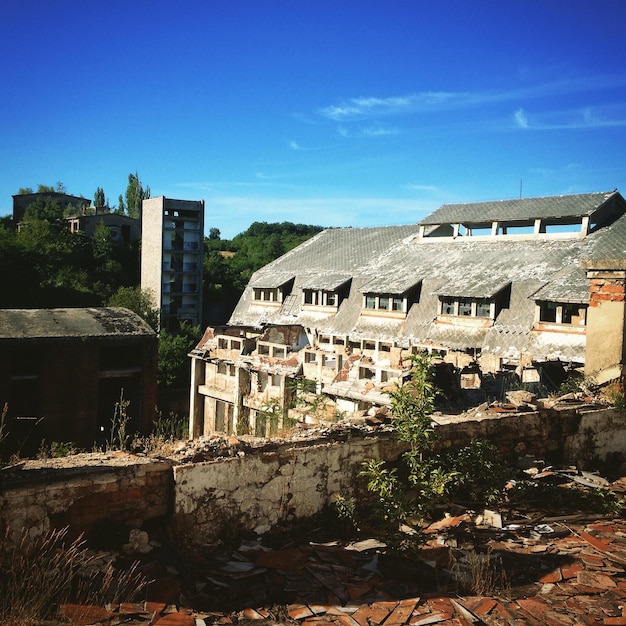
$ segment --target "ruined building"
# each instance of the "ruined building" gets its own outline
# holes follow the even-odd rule
[[[445,205],[417,224],[393,227],[332,229],[324,231],[253,274],[227,326],[208,329],[192,355],[190,430],[192,437],[216,431],[267,434],[275,422],[280,426],[287,416],[308,422],[389,404],[384,390],[408,377],[407,356],[423,350],[436,354],[454,375],[459,388],[482,392],[489,377],[507,372],[521,384],[558,385],[569,369],[576,369],[600,382],[622,377],[625,317],[624,302],[626,268],[626,203],[618,191],[468,204]]]

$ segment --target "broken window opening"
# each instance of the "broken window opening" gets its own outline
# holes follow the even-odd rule
[[[371,369],[366,367],[360,367],[359,370],[359,379],[363,379],[370,380],[374,378],[375,374],[374,370]]]
[[[456,301],[452,298],[445,297],[441,299],[441,313],[445,315],[456,315]]]
[[[586,326],[586,321],[587,305],[578,303],[562,303],[550,301],[541,301],[537,303],[539,311],[539,321],[549,323],[579,326]]]
[[[476,302],[476,316],[479,317],[487,317],[487,318],[491,317],[491,302],[487,299],[478,299]]]
[[[309,289],[303,289],[303,301],[304,305],[313,306],[326,306],[337,307],[339,303],[339,294],[334,291],[317,290]]]
[[[557,319],[557,303],[545,301],[540,303],[540,315],[539,319],[543,322],[549,322],[556,323]]]
[[[472,316],[472,301],[467,299],[461,299],[458,303],[458,316]]]

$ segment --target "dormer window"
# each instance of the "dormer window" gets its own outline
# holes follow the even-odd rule
[[[405,273],[399,272],[394,275],[385,274],[375,277],[364,285],[361,289],[363,295],[362,306],[362,315],[378,315],[398,319],[406,316],[413,303],[418,302],[420,298],[422,281],[409,271]]]
[[[334,291],[317,290],[309,289],[303,289],[303,302],[305,306],[322,306],[337,307],[339,302],[339,294]]]
[[[327,307],[333,309],[337,309],[348,294],[351,282],[351,276],[343,274],[334,274],[326,275],[322,274],[303,278],[300,286],[302,290],[302,305],[306,308],[317,307],[315,308]]]
[[[255,303],[261,303],[265,305],[272,305],[276,306],[282,304],[291,292],[294,280],[293,276],[286,279],[284,273],[283,275],[266,277],[258,280],[251,284],[253,292],[253,299]]]

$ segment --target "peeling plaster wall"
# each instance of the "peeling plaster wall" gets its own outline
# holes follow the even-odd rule
[[[576,432],[565,438],[564,445],[564,456],[573,463],[580,465],[596,456],[603,460],[607,460],[617,455],[623,458],[626,454],[626,416],[616,409],[608,409],[600,411],[594,411],[583,414]]]
[[[344,442],[326,442],[304,447],[286,447],[278,451],[267,452],[254,456],[247,455],[231,459],[174,467],[175,495],[175,515],[189,520],[188,528],[199,538],[215,538],[226,525],[263,532],[282,521],[309,517],[318,513],[338,494],[352,494],[362,462],[369,458],[396,458],[400,451],[399,445],[392,438],[351,438]]]
[[[128,454],[79,455],[67,458],[25,462],[17,466],[0,470],[0,532],[7,526],[15,532],[25,528],[34,536],[51,528],[71,527],[73,533],[88,532],[99,525],[120,524],[129,528],[139,528],[147,520],[173,517],[178,529],[191,540],[208,543],[223,534],[241,529],[261,532],[283,521],[309,517],[321,511],[337,494],[360,497],[363,484],[355,479],[363,461],[371,458],[396,459],[403,449],[390,432],[375,433],[346,428],[317,439],[282,442],[270,441],[263,447],[244,453],[237,441],[232,449],[233,455],[199,463],[176,465],[174,460],[155,460]],[[605,460],[615,454],[626,455],[626,416],[616,410],[579,406],[568,409],[498,415],[488,410],[470,420],[455,416],[437,416],[440,451],[466,445],[473,437],[492,440],[509,462],[527,454],[556,463],[579,463],[593,455]],[[593,431],[591,449],[588,428]]]

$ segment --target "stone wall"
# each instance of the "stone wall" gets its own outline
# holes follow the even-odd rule
[[[16,466],[0,470],[0,533],[7,527],[14,533],[26,529],[34,536],[53,528],[71,527],[74,535],[84,532],[88,534],[96,527],[106,523],[112,528],[119,525],[139,528],[144,521],[172,514],[173,486],[171,462],[144,458],[126,454],[111,453],[107,454],[82,454],[65,458],[42,461],[28,461]]]
[[[126,454],[89,454],[46,461],[30,461],[0,471],[0,531],[7,526],[16,531],[26,527],[34,536],[50,528],[70,525],[74,534],[121,525],[130,530],[156,518],[174,519],[178,528],[192,539],[201,542],[211,541],[223,533],[241,529],[263,531],[283,521],[309,517],[319,512],[339,494],[359,497],[356,477],[363,461],[371,458],[396,459],[402,450],[392,433],[338,426],[325,435],[294,440],[259,442],[254,448],[234,439],[211,458],[206,452],[189,454],[187,458],[204,458],[203,462],[184,462],[183,457],[161,460]],[[509,461],[528,454],[555,463],[579,463],[592,456],[606,458],[626,452],[626,417],[616,410],[581,406],[565,410],[502,414],[486,411],[470,420],[451,416],[436,416],[441,450],[467,445],[473,437],[492,440]],[[199,445],[198,441],[189,442],[190,450]]]

